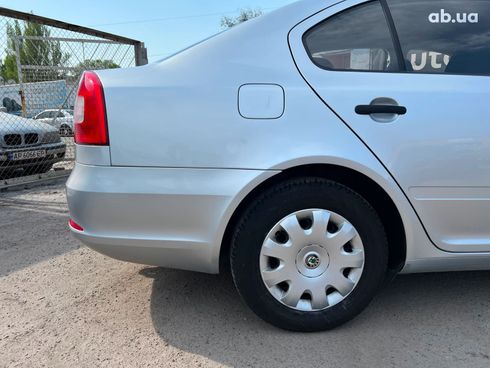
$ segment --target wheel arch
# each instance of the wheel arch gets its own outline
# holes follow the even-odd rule
[[[407,251],[406,230],[400,213],[395,203],[389,194],[375,181],[366,175],[348,167],[332,164],[307,164],[299,166],[295,166],[284,170],[260,183],[244,197],[236,208],[227,224],[221,243],[219,262],[220,271],[229,271],[229,253],[233,232],[242,214],[249,204],[262,192],[278,182],[297,177],[314,176],[336,181],[351,188],[367,200],[379,215],[385,228],[389,246],[389,273],[393,275],[399,272],[405,264]]]

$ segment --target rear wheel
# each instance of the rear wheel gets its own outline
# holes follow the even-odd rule
[[[70,127],[66,125],[62,125],[60,128],[60,132],[59,132],[61,136],[65,137],[73,135],[72,129]]]
[[[385,232],[377,214],[367,201],[350,189],[338,183],[320,178],[299,178],[280,183],[259,196],[245,211],[234,233],[231,248],[231,269],[237,289],[245,301],[256,314],[268,322],[281,328],[298,331],[319,331],[333,328],[353,318],[367,306],[383,282],[387,267],[387,242]]]

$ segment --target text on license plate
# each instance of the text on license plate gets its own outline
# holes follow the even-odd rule
[[[9,154],[9,158],[11,161],[24,160],[42,158],[46,157],[46,151],[44,150],[38,150],[34,151],[14,152]]]

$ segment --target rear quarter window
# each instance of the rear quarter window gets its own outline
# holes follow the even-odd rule
[[[315,64],[322,68],[332,70],[370,71],[399,71],[398,62],[391,35],[382,6],[377,0],[348,9],[325,20],[308,31],[303,38],[303,42],[310,57]]]

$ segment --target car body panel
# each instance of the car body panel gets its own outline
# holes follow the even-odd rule
[[[276,156],[280,152],[271,140],[278,144],[289,139],[288,135],[294,132],[303,146],[318,145],[315,132],[302,129],[297,123],[303,112],[291,107],[298,94],[303,98],[305,92],[315,99],[314,93],[306,91],[304,81],[296,70],[290,54],[286,35],[292,27],[317,9],[327,6],[334,2],[313,0],[289,6],[245,23],[218,35],[169,59],[142,67],[123,70],[97,71],[103,85],[106,100],[112,164],[117,166],[198,167],[265,169],[275,166],[282,160]],[[248,119],[241,116],[237,104],[240,86],[253,83],[283,86],[285,97],[285,112],[279,119]],[[128,101],[138,101],[138,109],[132,108]],[[205,124],[200,122],[205,111]],[[139,148],[143,146],[147,148],[143,153]],[[155,107],[162,113],[155,114]]]
[[[218,235],[224,233],[223,220],[232,216],[229,212],[243,189],[248,186],[253,187],[258,177],[265,178],[275,175],[273,171],[239,170],[150,168],[89,166],[77,163],[75,168],[67,184],[67,195],[69,207],[74,221],[84,228],[83,232],[75,232],[76,236],[93,248],[114,258],[148,264],[213,273],[218,273],[220,240]]]
[[[255,170],[174,168],[145,168],[84,165],[77,163],[67,183],[67,197],[71,215],[75,222],[84,228],[83,232],[72,230],[75,236],[90,247],[113,258],[139,263],[210,273],[219,273],[219,259],[223,238],[229,221],[242,202],[257,186],[279,174],[280,170],[259,171]],[[415,214],[401,192],[397,190],[389,175],[379,176],[384,171],[373,157],[361,151],[353,155],[361,159],[362,163],[334,157],[312,157],[290,162],[286,166],[295,167],[314,162],[332,163],[361,172],[375,180],[390,194],[401,212],[407,239],[407,257],[402,273],[486,269],[490,269],[490,253],[448,253],[433,247],[426,236]],[[93,150],[93,157],[100,155],[103,161],[105,153],[89,145],[82,150]]]
[[[294,57],[300,71],[315,91],[370,148],[391,173],[410,199],[431,238],[438,247],[453,252],[490,251],[490,154],[488,114],[485,109],[486,103],[490,98],[490,78],[476,76],[373,72],[346,72],[325,70],[313,64],[302,42],[303,35],[307,30],[327,18],[362,2],[358,1],[346,1],[313,16],[293,29],[289,38]],[[408,113],[386,123],[374,121],[370,116],[355,114],[355,105],[370,104],[376,98],[391,98],[407,108]]]
[[[73,220],[84,228],[83,232],[72,229],[73,233],[86,244],[103,253],[124,260],[212,273],[219,273],[219,257],[225,231],[234,213],[257,186],[288,169],[311,164],[335,165],[357,171],[377,183],[394,202],[401,215],[406,237],[406,259],[403,272],[445,271],[490,268],[490,253],[454,253],[441,250],[432,244],[406,194],[383,164],[370,149],[316,94],[305,81],[297,69],[289,48],[288,33],[300,22],[338,2],[332,1],[309,0],[300,2],[241,25],[160,62],[139,68],[97,71],[103,85],[106,102],[110,147],[77,146],[77,164],[67,184],[68,203]],[[284,110],[282,116],[272,119],[245,118],[239,114],[239,88],[251,84],[280,86],[284,92]],[[138,109],[129,108],[138,100]]]
[[[111,161],[110,150],[109,146],[100,146],[80,145],[76,145],[76,162],[81,164],[95,166],[111,166]]]

